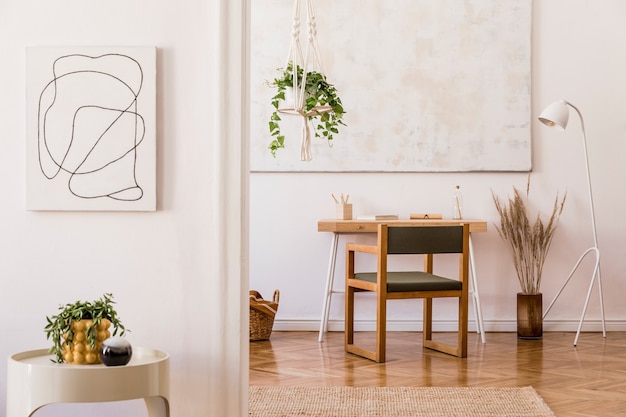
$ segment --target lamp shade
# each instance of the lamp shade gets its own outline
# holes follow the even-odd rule
[[[567,102],[563,100],[560,100],[553,103],[546,107],[538,118],[541,122],[548,126],[553,127],[557,127],[563,130],[566,128],[568,122],[569,116],[569,109],[567,106]]]

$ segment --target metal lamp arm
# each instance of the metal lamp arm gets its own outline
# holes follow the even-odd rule
[[[578,108],[566,100],[565,103],[575,110],[578,115],[580,119],[582,134],[584,157],[586,169],[587,183],[588,190],[589,204],[591,212],[592,224],[592,228],[594,243],[594,247],[598,248],[597,230],[596,229],[595,213],[593,195],[591,181],[587,147],[586,134],[583,116],[582,115]]]

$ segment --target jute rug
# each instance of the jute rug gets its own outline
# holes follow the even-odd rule
[[[432,387],[279,387],[251,386],[249,392],[249,416],[256,417],[407,417],[421,416],[436,417],[554,417],[553,413],[532,387],[510,388],[466,387],[448,387],[444,388]]]

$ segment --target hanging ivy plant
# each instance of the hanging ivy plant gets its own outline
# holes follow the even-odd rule
[[[315,71],[308,71],[304,91],[304,100],[303,108],[299,111],[302,116],[313,122],[315,127],[315,137],[327,139],[330,145],[334,137],[339,131],[339,125],[345,125],[342,119],[345,113],[341,100],[334,85],[328,82],[323,74]],[[293,64],[289,63],[286,69],[277,69],[281,74],[268,85],[276,89],[276,93],[270,101],[274,109],[269,122],[269,131],[273,139],[268,147],[271,153],[275,158],[277,149],[284,148],[285,136],[281,133],[280,124],[281,119],[279,110],[282,102],[286,100],[285,94],[288,88],[293,88]],[[297,80],[299,86],[302,82],[303,69],[297,65]],[[316,110],[316,106],[329,106],[328,111],[321,112]]]

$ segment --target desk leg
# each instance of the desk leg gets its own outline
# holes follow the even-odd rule
[[[322,316],[320,322],[320,327],[318,339],[320,343],[323,341],[323,334],[327,331],[331,298],[333,287],[334,278],[337,254],[339,233],[333,233],[333,238],[331,245],[329,259],[329,263],[326,282],[324,297]]]
[[[474,301],[474,307],[477,329],[477,333],[481,334],[481,339],[482,343],[486,343],[485,333],[483,321],[482,311],[479,294],[476,273],[473,247],[472,240],[470,234],[469,241],[470,264],[471,272],[471,280],[472,284],[471,291]]]

